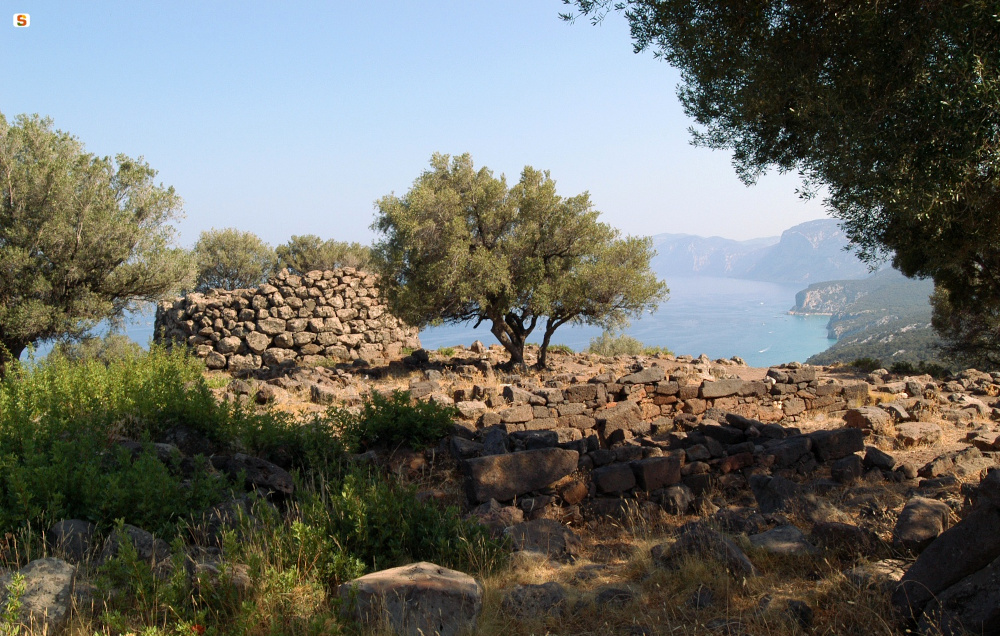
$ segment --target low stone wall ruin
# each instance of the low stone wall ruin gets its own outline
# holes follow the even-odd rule
[[[209,368],[235,371],[278,366],[290,360],[306,365],[320,363],[327,359],[346,361],[362,359],[373,365],[384,364],[386,360],[400,356],[404,347],[420,348],[417,329],[406,325],[389,313],[379,298],[376,276],[349,267],[330,271],[315,271],[299,276],[283,271],[258,288],[227,291],[216,289],[161,302],[157,308],[155,328],[156,341],[186,342]]]

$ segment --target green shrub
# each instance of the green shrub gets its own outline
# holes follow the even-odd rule
[[[571,354],[575,353],[573,349],[567,345],[561,344],[557,344],[555,345],[551,345],[547,348],[549,353],[553,353]]]
[[[866,357],[856,359],[850,363],[850,366],[866,372],[871,372],[882,367],[882,362],[878,359]]]
[[[365,397],[360,413],[353,413],[343,408],[334,406],[329,409],[327,415],[340,434],[341,441],[349,452],[359,452],[373,447],[390,448],[404,446],[417,450],[436,443],[448,434],[457,411],[454,407],[441,405],[431,401],[418,401],[412,404],[409,392],[394,390],[389,397],[373,391]]]
[[[449,358],[455,355],[455,348],[451,347],[442,347],[437,350],[437,353],[444,357]]]
[[[612,357],[619,355],[643,355],[652,356],[660,354],[667,355],[672,355],[671,351],[665,347],[653,346],[647,346],[634,337],[624,334],[616,336],[605,330],[600,336],[591,340],[587,352],[603,356]]]
[[[950,375],[950,370],[946,367],[936,363],[921,361],[915,364],[907,361],[894,363],[888,370],[897,375],[930,375],[936,378],[944,378]]]

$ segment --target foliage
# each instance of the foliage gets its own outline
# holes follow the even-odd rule
[[[429,169],[419,176],[403,198],[388,194],[377,202],[378,212],[374,227],[383,237],[373,248],[373,261],[382,278],[386,297],[394,313],[415,326],[444,322],[489,321],[492,333],[510,354],[510,363],[523,364],[525,340],[538,324],[545,323],[538,364],[543,367],[550,338],[557,328],[569,322],[601,325],[608,328],[625,324],[628,318],[653,308],[665,297],[666,289],[650,270],[651,240],[618,237],[618,231],[600,222],[587,193],[568,198],[557,195],[550,174],[525,166],[518,183],[512,187],[485,167],[475,171],[470,155],[454,157],[435,153]]]
[[[647,346],[637,339],[626,334],[620,334],[616,336],[611,331],[604,331],[600,336],[591,340],[587,351],[593,354],[610,357],[621,355],[643,355],[652,356],[660,354],[667,355],[673,355],[668,348]]]
[[[452,357],[455,353],[455,349],[452,347],[442,347],[438,349],[438,353],[442,356],[448,358]]]
[[[550,344],[548,351],[551,353],[571,354],[575,353],[573,349],[569,346],[564,344]]]
[[[869,372],[882,368],[882,363],[880,359],[865,357],[854,359],[849,365],[862,371]]]
[[[230,228],[219,230],[214,229],[202,232],[193,250],[197,265],[196,289],[202,291],[213,288],[220,288],[230,290],[256,287],[264,282],[267,276],[274,271],[277,261],[277,257],[274,250],[255,234]]]
[[[890,372],[897,375],[930,375],[941,380],[951,375],[951,370],[947,367],[939,364],[922,361],[916,364],[909,362],[897,362],[891,365],[889,369]]]
[[[67,335],[79,336],[104,319],[118,320],[139,302],[156,300],[174,288],[189,269],[185,251],[172,247],[174,232],[171,222],[179,216],[181,201],[172,188],[154,185],[155,172],[144,161],[119,154],[114,159],[88,154],[79,140],[65,132],[54,130],[51,119],[22,115],[10,123],[0,113],[0,377],[30,342]]]
[[[952,295],[944,288],[939,286],[931,297],[932,313],[932,322],[935,329],[943,338],[941,349],[944,356],[957,365],[968,368],[972,367],[987,371],[1000,370],[1000,305],[989,305],[974,309],[964,304],[956,304],[951,301]]]
[[[408,391],[394,390],[388,397],[374,390],[364,398],[361,410],[357,414],[338,406],[329,408],[328,415],[346,448],[352,452],[360,452],[373,447],[392,448],[403,446],[418,450],[438,442],[450,432],[452,420],[457,414],[455,407],[440,405],[432,401],[416,401],[413,405]]]
[[[314,235],[293,236],[287,243],[276,248],[280,268],[285,267],[295,273],[302,274],[315,270],[331,270],[344,267],[367,269],[370,264],[370,249],[358,243],[341,242],[331,239],[325,241]]]
[[[110,333],[102,337],[85,337],[79,340],[66,340],[57,342],[52,349],[55,355],[64,357],[72,361],[97,360],[106,364],[118,359],[138,356],[142,355],[143,350],[141,346],[126,335],[118,333]]]
[[[915,8],[899,3],[853,3],[849,4],[687,0],[564,0],[597,20],[610,10],[624,10],[637,50],[651,48],[681,71],[680,99],[686,111],[701,127],[694,137],[700,145],[733,151],[737,173],[750,184],[771,166],[781,171],[800,170],[810,194],[825,186],[828,204],[862,257],[874,262],[889,253],[895,266],[908,276],[929,277],[950,293],[953,320],[972,320],[971,333],[992,320],[1000,304],[1000,191],[1000,21],[994,1],[924,3]],[[957,322],[946,329],[962,331]]]

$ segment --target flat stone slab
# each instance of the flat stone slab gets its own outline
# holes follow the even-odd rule
[[[515,497],[547,486],[576,470],[579,458],[579,452],[557,448],[541,449],[493,455],[466,460],[463,465],[466,474],[465,487],[469,501],[476,503],[483,503],[493,499],[500,501],[509,501]]]
[[[751,544],[772,554],[789,556],[815,554],[819,550],[809,542],[806,537],[797,527],[790,525],[784,525],[749,537]]]
[[[906,447],[924,444],[932,444],[940,440],[942,436],[942,428],[936,424],[927,422],[904,422],[896,425],[897,439]]]
[[[365,624],[377,623],[387,619],[395,633],[407,636],[423,636],[431,634],[451,636],[468,633],[473,629],[482,609],[482,588],[474,578],[466,574],[427,562],[413,564],[372,573],[341,585],[339,591],[345,610]]]

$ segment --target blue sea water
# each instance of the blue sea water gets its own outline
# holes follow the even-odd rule
[[[826,326],[828,318],[824,316],[797,316],[786,313],[794,304],[795,295],[804,285],[782,285],[764,282],[712,277],[675,277],[667,281],[671,290],[669,299],[654,313],[635,320],[625,332],[648,345],[667,347],[675,353],[697,356],[703,353],[714,359],[739,355],[752,366],[767,366],[793,361],[802,361],[836,342],[827,338]],[[478,339],[489,345],[496,342],[485,322],[476,330],[469,323],[426,328],[419,333],[424,348],[433,349],[461,344],[468,345]],[[577,351],[586,349],[591,339],[600,335],[601,330],[595,327],[566,325],[553,335],[553,344],[564,344]],[[137,314],[126,326],[126,334],[143,346],[147,346],[153,335],[153,318],[151,314]],[[45,356],[52,346],[43,342],[35,351],[35,357]],[[539,342],[542,334],[538,330],[528,341]]]
[[[740,355],[750,366],[767,366],[793,361],[801,361],[826,349],[836,341],[827,338],[826,316],[800,316],[787,314],[795,302],[795,295],[804,285],[785,285],[756,281],[710,277],[676,277],[668,280],[671,298],[654,313],[635,320],[624,332],[650,345],[667,347],[675,353],[697,356],[703,353],[714,359]],[[478,339],[489,345],[496,342],[485,322],[476,330],[468,323],[427,328],[420,332],[421,344],[429,349],[460,344],[467,345]],[[600,335],[601,330],[595,327],[566,325],[553,335],[553,344],[564,344],[577,351],[586,349],[591,339]],[[528,339],[539,343],[541,333]]]

